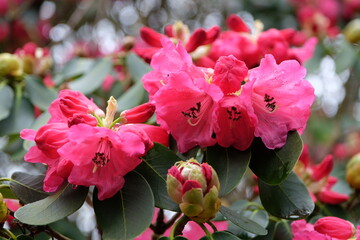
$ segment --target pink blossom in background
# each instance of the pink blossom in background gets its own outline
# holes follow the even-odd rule
[[[260,137],[268,149],[273,149],[282,147],[286,141],[288,132],[294,130],[302,132],[310,115],[310,107],[315,99],[314,90],[310,83],[305,80],[306,69],[300,65],[297,61],[291,60],[284,61],[278,65],[272,55],[266,55],[264,59],[261,61],[260,66],[251,70],[249,76],[249,82],[244,85],[245,89],[250,88],[252,93],[252,102],[255,114],[258,119],[258,124],[255,129],[255,136]]]

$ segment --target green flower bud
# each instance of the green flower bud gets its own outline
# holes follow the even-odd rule
[[[6,203],[4,202],[2,194],[0,192],[0,224],[4,223],[7,219],[9,214],[9,209],[7,207]]]
[[[18,76],[22,74],[22,64],[20,58],[15,55],[7,53],[4,53],[0,54],[0,76],[5,76],[9,75],[14,76]]]
[[[346,179],[350,186],[355,189],[360,189],[360,153],[352,157],[348,163],[346,169]]]
[[[343,32],[347,40],[352,43],[356,43],[360,42],[360,19],[354,19],[348,23],[344,29],[344,31]]]
[[[192,158],[185,162],[183,161],[176,163],[176,165],[169,169],[167,177],[167,190],[169,195],[172,200],[179,204],[180,208],[183,213],[194,221],[199,222],[205,222],[215,217],[216,213],[218,212],[221,205],[221,202],[218,196],[220,186],[218,176],[212,167],[206,163],[201,164]]]

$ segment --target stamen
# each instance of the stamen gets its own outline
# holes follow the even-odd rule
[[[266,102],[266,106],[264,107],[268,108],[269,112],[274,112],[277,108],[278,106],[276,105],[276,101],[274,101],[274,97],[272,97],[267,94],[265,94],[264,99],[265,104]]]
[[[100,139],[98,148],[93,158],[92,157],[92,161],[95,165],[93,172],[96,172],[97,168],[100,167],[104,167],[110,160],[110,154],[112,146],[112,144],[108,137],[101,137]]]
[[[241,111],[238,110],[237,107],[233,106],[228,108],[227,108],[226,112],[228,113],[228,119],[233,121],[237,121],[241,119],[242,115],[241,117]]]
[[[208,109],[211,102],[210,100],[209,102],[209,97],[206,98],[206,99],[201,102],[196,102],[195,106],[190,108],[186,111],[182,111],[181,113],[182,113],[184,117],[188,118],[187,121],[190,126],[194,126],[198,125],[202,118],[203,118],[204,114],[207,110]]]

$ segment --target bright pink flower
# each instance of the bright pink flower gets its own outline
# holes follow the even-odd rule
[[[337,239],[342,240],[346,240],[350,238],[354,235],[356,230],[355,229],[354,225],[350,222],[337,217],[333,217],[329,216],[331,217],[325,217],[321,218],[315,222],[314,226],[314,230],[315,230],[320,233],[329,235],[330,236]]]
[[[35,141],[37,145],[30,148],[24,157],[25,161],[33,163],[41,163],[46,164],[48,168],[44,182],[44,191],[50,192],[54,192],[58,190],[69,175],[69,174],[73,165],[65,159],[60,156],[58,152],[58,149],[68,142],[68,129],[67,124],[63,123],[51,123],[45,125],[40,128],[37,132],[33,130],[25,129],[21,131],[20,135],[23,139]]]
[[[123,119],[123,122],[126,123],[143,123],[145,122],[154,114],[155,110],[155,106],[151,103],[148,102],[135,107],[134,108],[123,111],[120,115]]]
[[[312,167],[312,173],[311,177],[313,181],[318,181],[323,178],[329,176],[329,175],[332,170],[334,165],[333,156],[329,154],[330,155],[325,156],[321,163],[317,165]]]
[[[184,72],[169,74],[169,80],[167,84],[160,89],[154,97],[156,107],[157,121],[161,126],[169,130],[177,142],[178,146],[180,152],[185,152],[198,144],[201,147],[209,146],[215,144],[215,139],[212,137],[214,129],[214,122],[216,111],[216,104],[223,95],[220,89],[215,85],[207,83],[205,79],[192,79],[192,76]]]
[[[325,234],[320,233],[314,230],[314,226],[312,224],[308,224],[305,220],[296,220],[298,221],[293,221],[291,224],[292,234],[293,232],[293,240],[336,240]]]
[[[51,116],[49,123],[56,122],[68,122],[69,118],[73,118],[75,114],[87,114],[91,118],[96,119],[90,115],[96,111],[101,111],[95,103],[80,92],[66,89],[59,92],[58,98],[52,102],[49,108],[49,112]],[[93,124],[93,120],[89,123]]]
[[[259,121],[255,131],[255,136],[260,137],[268,149],[273,149],[282,147],[286,141],[288,132],[294,130],[302,132],[310,115],[310,107],[315,98],[313,86],[304,79],[306,71],[297,61],[292,60],[284,61],[278,65],[272,55],[266,55],[261,62],[259,67],[252,69],[249,76],[250,81],[244,85],[244,88],[251,88],[252,94],[252,100],[254,111]]]
[[[86,124],[79,124],[70,128],[68,132],[69,142],[57,150],[62,157],[72,162],[74,166],[68,178],[69,183],[76,185],[90,186],[94,185],[99,189],[98,198],[101,200],[111,197],[124,186],[124,175],[135,168],[141,161],[140,157],[145,154],[146,146],[142,138],[136,134],[130,131],[124,130],[120,127],[117,132],[106,128],[98,127],[93,127]]]
[[[256,43],[246,35],[236,32],[230,31],[222,32],[218,39],[212,44],[210,52],[208,56],[215,62],[222,56],[234,55],[238,59],[245,62],[248,68],[252,68],[258,64],[261,56]]]
[[[169,145],[169,135],[167,131],[163,128],[151,125],[145,124],[127,124],[121,127],[124,127],[122,128],[131,126],[138,131],[142,131],[146,133],[147,137],[153,142],[159,143],[163,145],[168,147]]]
[[[243,151],[249,148],[251,144],[254,137],[254,133],[255,127],[257,123],[257,119],[253,111],[251,104],[251,100],[250,95],[245,96],[242,92],[240,96],[225,96],[219,103],[219,107],[217,120],[218,122],[219,128],[215,130],[216,136],[217,141],[220,146],[225,147],[233,146],[238,149]]]
[[[248,69],[243,61],[238,60],[232,55],[228,56],[224,56],[219,58],[216,63],[214,70],[213,83],[219,86],[225,95],[230,93],[234,93],[240,90],[242,83],[248,75]]]
[[[150,100],[152,97],[161,87],[167,83],[169,74],[174,73],[179,71],[190,72],[198,72],[197,75],[204,74],[193,65],[191,57],[186,51],[182,45],[178,44],[176,46],[169,40],[164,38],[162,41],[163,48],[156,53],[153,57],[151,62],[151,66],[153,70],[143,76],[142,80],[144,84],[144,88],[148,91],[150,95]]]
[[[284,60],[288,59],[288,50],[290,46],[286,39],[284,37],[280,30],[274,29],[273,28],[268,30],[261,33],[257,41],[259,49],[262,55],[268,54],[272,54],[276,60],[277,64],[283,61]]]

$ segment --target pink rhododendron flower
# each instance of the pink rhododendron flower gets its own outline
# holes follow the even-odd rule
[[[170,74],[168,83],[160,89],[154,97],[156,107],[157,121],[161,126],[169,130],[176,140],[180,152],[185,152],[198,144],[200,147],[211,146],[216,142],[213,136],[216,103],[222,96],[221,90],[217,86],[206,83],[204,79],[198,79],[197,86],[190,76],[183,71],[178,73]]]
[[[37,144],[30,148],[24,159],[29,162],[46,164],[48,168],[44,182],[44,191],[55,192],[66,182],[75,185],[96,186],[98,190],[98,198],[102,200],[111,197],[122,188],[124,181],[123,176],[134,169],[141,161],[140,157],[144,155],[153,145],[153,140],[168,146],[168,135],[166,130],[156,126],[149,126],[142,124],[125,124],[123,115],[114,120],[117,108],[117,102],[112,96],[109,100],[105,115],[94,103],[80,92],[64,90],[59,93],[59,98],[53,101],[50,107],[51,118],[47,124],[43,126],[37,131],[25,129],[21,132],[21,138],[33,141]],[[146,121],[152,114],[154,110],[150,103],[128,111],[138,117],[133,117],[135,122]],[[151,108],[150,114],[146,109]]]
[[[123,176],[127,173],[135,168],[141,162],[140,157],[144,155],[147,147],[142,139],[137,135],[128,131],[124,131],[120,128],[118,133],[106,128],[94,127],[84,124],[80,124],[74,126],[69,129],[69,142],[57,151],[66,159],[72,162],[74,166],[68,178],[69,183],[76,185],[90,186],[94,185],[99,189],[98,198],[101,200],[111,197],[122,188],[124,181]]]
[[[336,240],[325,234],[320,233],[314,230],[314,226],[312,224],[306,223],[306,221],[302,219],[303,220],[298,220],[291,223],[291,227],[293,235],[293,240]]]
[[[232,146],[240,150],[245,150],[249,148],[251,144],[254,137],[254,133],[255,127],[257,123],[257,119],[252,109],[250,95],[246,95],[242,93],[240,96],[227,96],[222,99],[219,103],[218,116],[217,114],[218,127],[215,131],[217,140],[219,145],[223,147],[228,147]]]
[[[68,122],[70,117],[71,119],[76,114],[82,114],[89,115],[89,117],[96,121],[96,119],[90,115],[95,111],[102,112],[102,116],[104,114],[94,102],[79,92],[65,89],[59,92],[58,98],[54,100],[51,104],[49,108],[49,112],[51,116],[49,123],[56,122]],[[95,123],[89,119],[90,123],[91,124]]]
[[[288,132],[293,130],[302,131],[305,127],[310,114],[310,108],[315,98],[313,86],[304,79],[306,71],[297,61],[291,60],[284,61],[278,65],[272,55],[266,55],[264,59],[261,61],[260,66],[251,70],[249,76],[250,81],[244,85],[244,88],[251,88],[252,94],[252,101],[255,114],[259,120],[255,130],[255,136],[260,137],[268,149],[273,149],[282,147],[286,141]]]
[[[354,235],[356,231],[354,225],[350,222],[337,217],[334,217],[330,216],[328,217],[324,217],[317,220],[314,225],[314,230],[320,233],[325,234],[337,239],[342,240],[346,240],[350,238]]]

